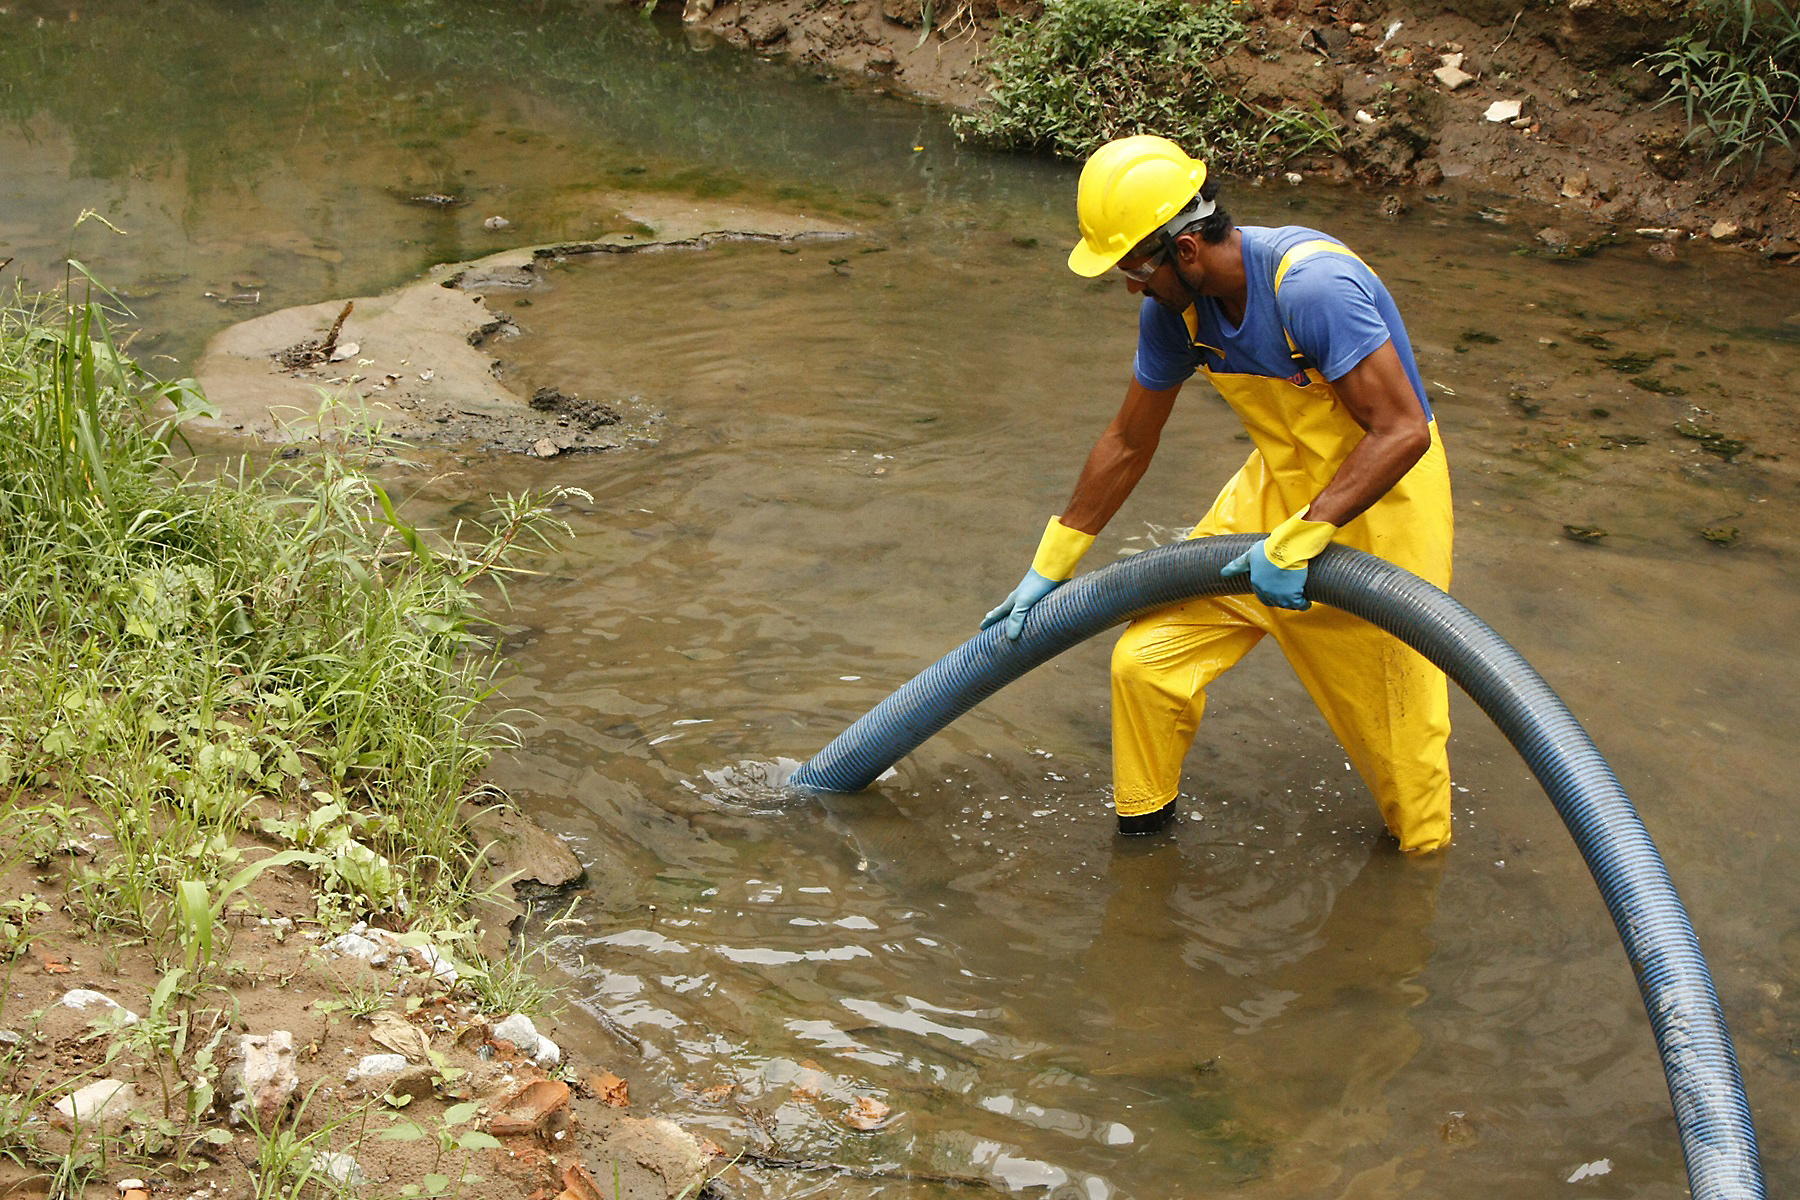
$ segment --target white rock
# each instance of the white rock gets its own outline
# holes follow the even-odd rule
[[[1462,88],[1473,82],[1475,77],[1463,70],[1458,66],[1447,64],[1434,70],[1433,75],[1444,87],[1453,92]]]
[[[511,222],[507,219],[501,216],[496,215],[485,219],[483,222],[484,227],[491,231],[497,231],[502,230],[510,226]]]
[[[1513,121],[1520,117],[1522,110],[1522,102],[1518,100],[1497,100],[1492,102],[1484,114],[1484,119],[1490,122],[1501,123]]]
[[[358,354],[360,350],[359,344],[355,342],[342,342],[337,345],[330,357],[330,362],[338,362],[346,360]]]
[[[237,1046],[237,1060],[233,1068],[233,1098],[229,1113],[234,1122],[245,1121],[253,1112],[257,1126],[266,1130],[272,1129],[300,1082],[294,1069],[295,1050],[292,1032],[278,1030],[266,1035],[244,1035]]]
[[[362,1079],[400,1074],[409,1068],[409,1061],[404,1055],[395,1053],[365,1055],[346,1075],[346,1083],[352,1083]]]
[[[1299,185],[1303,180],[1303,176],[1297,172],[1286,172],[1283,177],[1286,183],[1290,185]]]
[[[560,1048],[555,1042],[539,1033],[529,1018],[521,1014],[512,1014],[493,1027],[492,1035],[495,1039],[509,1041],[522,1053],[538,1065],[546,1068],[555,1066],[561,1061],[562,1055]]]
[[[133,1025],[141,1019],[137,1014],[124,1008],[109,996],[91,989],[74,989],[64,995],[58,1002],[61,1006],[83,1012],[90,1012],[95,1019],[110,1018],[120,1025]]]
[[[1367,125],[1372,125],[1376,123],[1376,118],[1364,110],[1358,109],[1354,115],[1354,119],[1358,124]]]
[[[1458,52],[1454,53],[1444,53],[1440,55],[1440,66],[1461,69],[1465,58],[1463,53]]]
[[[535,1058],[542,1038],[529,1018],[521,1014],[512,1014],[494,1025],[492,1032],[493,1039],[511,1042],[523,1055]]]
[[[414,948],[413,953],[419,961],[419,965],[428,971],[435,977],[447,983],[454,983],[458,977],[458,972],[452,961],[434,946],[427,944]]]
[[[57,1101],[53,1106],[63,1119],[62,1124],[88,1126],[121,1121],[138,1105],[136,1090],[131,1083],[109,1078],[90,1083]]]
[[[336,937],[322,947],[324,952],[335,957],[355,957],[367,961],[373,966],[379,966],[388,961],[388,949],[380,943],[353,930]]]
[[[340,1188],[363,1189],[373,1182],[361,1169],[354,1157],[348,1153],[335,1151],[322,1151],[314,1153],[310,1167],[318,1175]]]

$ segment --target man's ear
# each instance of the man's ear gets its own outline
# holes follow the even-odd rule
[[[1179,262],[1191,266],[1199,261],[1202,250],[1201,239],[1197,233],[1185,232],[1176,236],[1175,241],[1176,256]]]

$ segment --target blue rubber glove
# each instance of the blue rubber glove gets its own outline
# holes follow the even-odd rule
[[[1304,597],[1304,588],[1308,573],[1307,564],[1292,568],[1278,567],[1268,559],[1265,549],[1268,539],[1264,538],[1255,543],[1250,550],[1239,556],[1222,569],[1221,576],[1229,578],[1249,573],[1253,592],[1260,601],[1269,606],[1301,611],[1310,608],[1311,602]]]
[[[979,627],[984,630],[1005,618],[1005,636],[1010,640],[1017,640],[1021,635],[1028,610],[1063,583],[1048,578],[1034,569],[1028,571],[1019,584],[1000,605],[988,612]]]

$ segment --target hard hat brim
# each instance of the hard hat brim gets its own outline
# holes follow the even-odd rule
[[[1071,251],[1068,260],[1069,268],[1078,275],[1089,278],[1098,277],[1113,267],[1124,257],[1125,251],[1117,253],[1102,253],[1091,248],[1085,239],[1077,243]]]

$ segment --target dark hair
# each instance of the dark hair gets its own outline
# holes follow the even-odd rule
[[[1215,205],[1213,212],[1197,222],[1197,231],[1202,240],[1210,244],[1219,244],[1227,238],[1234,226],[1231,216],[1223,206]],[[1197,194],[1197,198],[1214,202],[1220,189],[1217,176],[1210,176]],[[1183,232],[1196,227],[1188,226]]]

